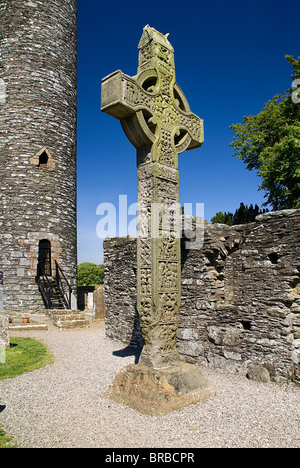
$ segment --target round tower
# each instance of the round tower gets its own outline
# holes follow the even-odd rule
[[[76,155],[77,73],[77,0],[0,0],[0,271],[3,275],[3,302],[0,306],[7,313],[36,313],[46,308],[76,308],[77,233],[76,228]]]

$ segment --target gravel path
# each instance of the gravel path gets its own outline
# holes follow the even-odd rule
[[[209,369],[205,373],[217,391],[217,396],[205,402],[172,413],[162,418],[146,416],[103,398],[104,393],[119,370],[134,361],[134,356],[121,357],[113,353],[123,349],[125,345],[105,338],[103,325],[94,322],[88,330],[61,331],[49,325],[49,331],[19,332],[17,336],[30,336],[41,340],[47,344],[55,356],[54,364],[11,380],[0,381],[0,402],[5,408],[0,415],[0,423],[9,435],[14,435],[16,443],[23,447],[41,448],[68,447],[143,448],[248,447],[300,447],[300,389],[296,387],[257,383],[243,377]]]

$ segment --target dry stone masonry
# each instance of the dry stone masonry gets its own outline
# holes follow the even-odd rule
[[[177,345],[181,355],[187,362],[195,362],[240,373],[256,380],[282,382],[291,380],[300,385],[300,210],[285,210],[259,216],[255,223],[233,227],[217,224],[205,226],[205,242],[200,250],[184,250],[185,242],[183,238],[181,263],[182,273],[182,297],[178,320]],[[136,259],[134,238],[106,239],[104,244],[105,254],[105,282],[106,332],[109,337],[140,346],[142,339],[136,307]]]
[[[0,51],[0,114],[1,118],[0,137],[0,271],[3,276],[3,305],[5,313],[35,313],[46,310],[36,282],[38,262],[48,244],[48,274],[54,273],[56,260],[60,265],[73,289],[76,293],[77,240],[76,227],[76,101],[77,24],[76,0],[34,0],[30,1],[0,0]]]

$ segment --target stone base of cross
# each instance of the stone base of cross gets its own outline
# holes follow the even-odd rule
[[[118,373],[113,383],[105,394],[106,397],[116,402],[130,407],[142,413],[154,416],[163,416],[171,412],[182,408],[205,400],[215,395],[216,393],[213,388],[198,367],[194,365],[182,362],[178,362],[177,364],[163,369],[155,369],[141,364],[135,365],[129,365]]]
[[[178,154],[201,146],[204,140],[203,131],[203,120],[191,112],[187,101],[175,78],[174,50],[167,36],[146,25],[139,46],[139,64],[137,76],[131,77],[119,71],[115,72],[102,80],[102,95],[101,110],[120,120],[125,134],[137,150],[138,181],[137,244],[137,305],[145,344],[141,357],[140,364],[156,370],[179,366],[175,374],[182,373],[182,365],[176,345],[177,331],[177,318],[181,300],[181,253],[180,249],[181,225],[181,213],[179,198]]]

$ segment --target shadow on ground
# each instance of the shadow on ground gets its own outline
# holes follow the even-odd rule
[[[142,347],[140,347],[129,345],[123,349],[116,351],[115,350],[112,354],[115,356],[123,358],[131,356],[134,356],[135,358],[135,364],[138,364],[142,350]]]

